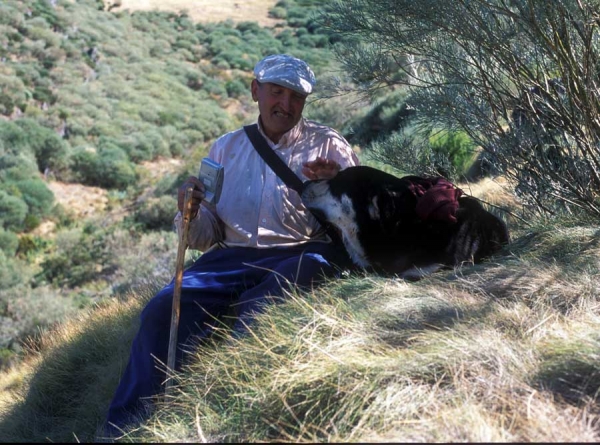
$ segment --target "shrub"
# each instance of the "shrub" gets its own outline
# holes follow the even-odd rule
[[[0,250],[0,290],[8,289],[18,284],[21,278],[19,272],[19,267],[17,263],[14,258],[8,257],[3,250]]]
[[[236,80],[231,80],[226,82],[225,87],[227,91],[227,94],[229,97],[236,98],[246,94],[248,94],[249,89],[244,82],[238,79],[234,79]]]
[[[47,239],[27,234],[22,236],[18,238],[18,245],[16,250],[16,254],[21,258],[25,258],[41,253],[48,248],[51,243],[52,242]]]
[[[20,119],[15,122],[17,126],[23,130],[27,136],[27,143],[35,155],[39,171],[42,172],[49,168],[54,171],[62,171],[68,166],[68,145],[59,137],[57,133],[47,128],[43,127],[38,123],[30,119]]]
[[[55,132],[42,126],[34,120],[23,118],[25,119],[19,119],[14,122],[4,122],[0,121],[0,149],[4,149],[5,153],[2,157],[2,161],[3,167],[7,168],[10,166],[17,165],[16,162],[23,162],[23,158],[29,159],[29,155],[35,159],[37,166],[36,170],[43,171],[47,167],[56,170],[61,170],[67,167],[67,145]],[[5,157],[11,155],[20,158],[16,161]],[[23,169],[23,163],[18,166]],[[25,170],[29,172],[29,168]]]
[[[6,256],[10,257],[14,256],[16,252],[19,245],[19,239],[13,232],[7,231],[0,227],[0,251],[3,251]]]
[[[28,179],[37,175],[37,166],[33,157],[26,152],[19,154],[8,153],[0,156],[0,182],[18,181]]]
[[[22,198],[26,203],[28,205],[29,213],[42,217],[49,214],[54,202],[54,195],[40,178],[33,178],[16,182],[15,184],[22,193]]]
[[[84,184],[106,188],[124,189],[136,182],[137,176],[133,166],[122,149],[110,143],[106,143],[98,152],[87,149],[80,149],[75,152],[72,158],[72,169],[76,178]]]
[[[351,142],[365,145],[388,135],[405,127],[413,117],[415,111],[406,104],[406,92],[400,90],[382,98],[373,105],[368,111],[365,116],[357,116],[352,123],[353,132],[348,137]]]
[[[0,190],[0,225],[5,229],[16,231],[20,231],[23,227],[23,223],[27,214],[28,208],[26,203],[17,197],[10,195],[3,190]]]
[[[394,132],[387,136],[372,142],[365,151],[366,156],[377,163],[390,167],[403,174],[425,175],[426,176],[443,174],[447,179],[454,181],[458,179],[452,165],[444,152],[437,153],[433,151],[428,141],[413,127],[409,127],[401,132]]]
[[[398,0],[383,4],[375,0],[362,0],[350,2],[331,2],[330,13],[322,18],[332,32],[346,37],[336,50],[347,73],[370,93],[383,88],[409,86],[411,101],[418,105],[419,123],[429,129],[452,128],[464,130],[484,151],[493,167],[513,183],[530,211],[544,215],[581,210],[597,218],[600,214],[598,199],[600,192],[600,152],[597,137],[600,131],[600,109],[599,90],[590,85],[597,81],[600,58],[596,41],[600,26],[594,19],[600,12],[599,2],[567,0],[551,2],[540,0],[509,2],[479,1],[476,6],[470,2],[416,2],[412,0]],[[398,71],[410,74],[408,79],[397,79]]]
[[[473,142],[466,133],[459,131],[455,132],[443,131],[437,131],[430,138],[430,143],[433,151],[438,154],[444,154],[449,160],[459,174],[464,174],[469,166],[474,154],[475,148]]]
[[[22,111],[25,107],[27,91],[22,81],[17,78],[0,74],[0,114],[7,116],[9,116],[15,111],[15,107],[19,107]]]
[[[287,17],[287,13],[285,9],[281,7],[274,7],[269,10],[269,17],[276,19],[284,19]]]
[[[105,247],[104,239],[105,233],[96,227],[89,225],[82,229],[78,228],[65,230],[58,233],[54,252],[44,259],[41,265],[42,271],[36,277],[36,282],[40,284],[46,281],[55,285],[74,287],[96,279],[103,273],[109,271],[112,267],[112,259]]]
[[[139,224],[146,230],[171,230],[173,225],[173,219],[177,210],[177,201],[175,197],[167,195],[165,195],[158,198],[151,198],[142,203],[142,204],[136,211],[134,215],[135,222]]]

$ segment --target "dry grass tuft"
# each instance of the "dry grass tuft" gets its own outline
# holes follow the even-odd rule
[[[310,293],[290,292],[285,303],[271,307],[257,318],[247,337],[231,338],[225,324],[218,334],[194,351],[185,370],[176,376],[175,395],[157,402],[155,414],[122,441],[167,442],[547,442],[599,442],[600,346],[600,254],[595,227],[555,227],[519,233],[513,243],[484,264],[441,272],[415,283],[361,274],[334,281]],[[109,304],[48,334],[21,375],[11,372],[0,379],[0,385],[16,397],[13,403],[3,399],[0,421],[0,437],[20,441],[52,440],[72,441],[74,432],[81,441],[94,436],[128,353],[129,339],[135,331],[137,314],[144,299],[152,294],[152,290],[119,304]]]
[[[288,302],[261,315],[248,338],[220,341],[199,349],[188,370],[180,376],[180,392],[175,401],[163,404],[140,437],[145,440],[213,441],[454,442],[498,442],[599,441],[597,393],[600,389],[599,326],[599,280],[597,251],[581,251],[588,261],[581,260],[577,274],[570,263],[557,262],[550,267],[507,252],[488,264],[452,271],[413,284],[367,276],[335,282],[311,295],[291,294]],[[584,243],[590,232],[575,229],[562,234]],[[541,243],[548,249],[560,239],[550,235]],[[177,425],[177,436],[169,436],[163,426]]]
[[[107,406],[125,364],[131,341],[136,329],[136,320],[142,303],[154,293],[155,287],[145,290],[138,290],[138,294],[124,297],[121,301],[111,300],[103,302],[94,309],[80,313],[74,318],[47,332],[41,332],[35,343],[31,343],[25,359],[18,368],[0,374],[0,386],[3,390],[3,401],[0,405],[0,437],[9,442],[31,441],[36,442],[52,441],[57,442],[92,441],[103,419]]]

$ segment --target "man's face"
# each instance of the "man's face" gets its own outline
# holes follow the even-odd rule
[[[258,102],[261,121],[264,130],[266,134],[272,141],[277,143],[283,134],[287,132],[297,124],[301,118],[307,96],[288,88],[271,83],[260,83],[256,80],[252,81],[252,94],[253,100]]]

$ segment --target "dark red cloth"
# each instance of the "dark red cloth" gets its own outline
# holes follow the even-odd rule
[[[423,221],[436,220],[452,223],[456,223],[456,213],[459,206],[458,199],[462,194],[461,190],[455,187],[452,183],[441,177],[435,178],[428,178],[411,177],[407,178],[412,182],[411,191],[417,197],[416,212],[418,217]]]

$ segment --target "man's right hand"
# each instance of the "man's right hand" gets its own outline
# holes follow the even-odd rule
[[[193,186],[194,188],[191,198],[191,219],[195,218],[199,210],[200,204],[205,196],[205,187],[203,183],[196,177],[190,175],[178,190],[178,207],[179,211],[183,213],[184,208],[185,194],[188,187]]]

